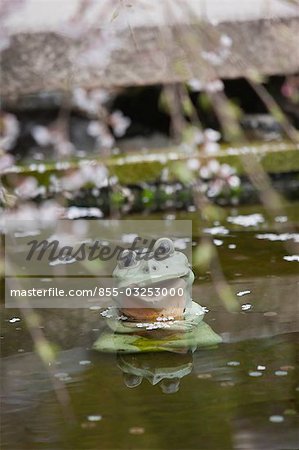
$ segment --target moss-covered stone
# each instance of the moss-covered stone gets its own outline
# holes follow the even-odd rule
[[[106,165],[109,170],[110,175],[115,175],[121,184],[126,185],[130,184],[134,185],[146,182],[158,182],[161,178],[161,173],[164,168],[172,169],[175,162],[184,163],[191,159],[197,158],[203,164],[209,160],[211,156],[198,151],[190,153],[183,151],[181,147],[169,149],[161,149],[144,153],[131,153],[105,158],[98,158],[98,162]],[[288,172],[299,171],[299,144],[285,141],[280,142],[262,143],[252,144],[240,147],[235,147],[223,146],[219,152],[212,156],[221,163],[226,163],[234,167],[239,175],[245,174],[244,161],[246,161],[246,155],[255,155],[266,172],[271,173],[284,173]],[[6,172],[6,178],[11,174],[30,175],[35,177],[42,184],[46,186],[51,175],[58,175],[77,168],[79,160],[67,161],[67,167],[63,163],[49,162],[40,164],[28,165],[19,165]],[[169,179],[174,181],[177,177],[175,171],[170,170]],[[39,169],[39,166],[43,166],[42,173]]]

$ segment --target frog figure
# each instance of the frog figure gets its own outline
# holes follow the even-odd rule
[[[183,252],[176,250],[171,239],[164,237],[157,240],[151,251],[145,249],[138,253],[132,250],[124,250],[120,256],[113,273],[118,295],[114,297],[115,306],[110,307],[100,313],[106,320],[109,330],[104,331],[94,344],[93,349],[104,352],[138,353],[161,352],[181,352],[194,351],[199,347],[208,347],[216,345],[222,340],[202,319],[205,313],[204,308],[192,300],[191,290],[194,279],[194,275],[187,258]]]
[[[133,320],[137,320],[154,321],[158,319],[165,320],[169,318],[176,320],[183,320],[184,314],[190,310],[192,305],[191,290],[194,279],[194,275],[191,269],[191,267],[185,254],[180,251],[175,250],[172,240],[168,238],[160,238],[156,242],[151,252],[146,255],[146,259],[142,259],[135,251],[128,250],[124,250],[113,273],[118,291],[124,293],[115,299],[119,306],[122,313]]]

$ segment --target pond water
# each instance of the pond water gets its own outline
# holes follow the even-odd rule
[[[20,311],[2,308],[2,445],[3,450],[45,450],[168,449],[227,450],[231,449],[262,450],[294,450],[299,448],[298,429],[298,395],[299,279],[298,275],[299,235],[292,231],[277,231],[267,218],[262,208],[256,206],[227,210],[228,218],[205,231],[214,237],[224,273],[241,306],[240,312],[228,313],[214,289],[209,272],[197,274],[193,291],[193,300],[209,309],[204,321],[224,340],[219,346],[190,353],[169,353],[134,355],[103,354],[92,351],[92,345],[101,333],[104,323],[97,310],[39,310],[44,335],[57,347],[57,360],[50,366],[55,379],[65,383],[65,391],[59,391],[64,407],[59,403],[48,369],[34,352],[32,340]],[[286,207],[285,216],[276,217],[275,225],[289,221],[298,232],[299,218],[299,203]],[[196,213],[176,213],[176,218],[192,219],[194,226],[194,246],[200,240]],[[158,375],[172,373],[173,378],[159,382]],[[171,220],[174,216],[157,215],[153,218],[164,217]],[[288,253],[284,244],[293,245]]]

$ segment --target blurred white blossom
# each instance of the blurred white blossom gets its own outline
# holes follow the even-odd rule
[[[235,169],[227,164],[221,164],[218,160],[214,159],[209,159],[206,164],[199,166],[199,170],[193,162],[198,160],[190,160],[192,163],[189,164],[187,163],[188,168],[193,171],[197,171],[200,178],[200,181],[198,187],[201,192],[209,197],[217,197],[223,195],[229,195],[236,192],[236,191],[241,185],[240,179],[237,175]]]
[[[0,112],[0,149],[7,151],[13,148],[19,135],[20,129],[19,123],[17,119],[13,114],[2,112]]]
[[[205,130],[204,134],[207,140],[212,142],[216,142],[220,140],[221,138],[221,133],[213,129],[209,128]]]
[[[73,105],[82,111],[88,114],[93,115],[99,115],[103,107],[110,97],[108,91],[101,89],[93,89],[89,90],[79,87],[78,87],[73,90],[72,95],[72,101]]]
[[[224,87],[222,80],[218,79],[214,80],[213,80],[207,83],[206,83],[205,87],[205,91],[209,93],[214,93],[218,92],[223,91]]]
[[[130,125],[131,124],[131,120],[127,117],[120,111],[114,111],[110,116],[110,123],[112,127],[114,133],[116,137],[122,137],[125,133],[127,129]]]
[[[59,156],[69,156],[74,150],[74,145],[70,141],[66,131],[63,125],[59,123],[55,123],[47,127],[39,125],[32,127],[31,133],[37,144],[43,147],[52,146]]]
[[[192,91],[197,92],[198,92],[204,89],[204,85],[199,79],[193,78],[195,79],[190,79],[187,84]]]
[[[233,42],[232,38],[225,34],[222,34],[220,38],[220,42],[221,46],[226,47],[231,47]]]
[[[0,155],[0,173],[2,173],[7,169],[11,167],[14,163],[14,158],[9,154],[7,153],[3,155]]]
[[[69,191],[74,191],[79,189],[85,185],[89,183],[98,188],[104,187],[108,185],[108,172],[107,168],[103,165],[95,161],[84,161],[84,160],[79,163],[79,168],[61,178],[60,180],[62,189]]]
[[[51,144],[52,142],[52,138],[50,133],[48,129],[44,126],[37,125],[33,127],[32,128],[31,133],[37,144],[39,144],[41,146],[47,146]]]
[[[202,51],[201,54],[202,58],[214,66],[218,66],[222,64],[227,60],[231,53],[231,47],[233,42],[231,38],[227,35],[221,35],[219,45],[214,51]]]
[[[53,200],[50,200],[43,202],[39,205],[31,202],[25,202],[18,205],[18,208],[12,209],[5,209],[0,219],[0,230],[3,231],[9,227],[9,229],[18,229],[20,221],[22,221],[22,228],[26,229],[26,225],[31,232],[33,229],[33,222],[35,222],[37,228],[44,224],[48,227],[49,221],[54,222],[62,217],[64,211],[63,207]]]
[[[115,142],[114,138],[110,132],[107,126],[100,122],[101,121],[92,120],[88,125],[87,129],[87,133],[91,136],[95,138],[98,145],[103,147],[106,148],[111,149],[113,146]]]
[[[37,193],[38,184],[37,179],[33,177],[27,176],[18,186],[15,190],[15,194],[20,198],[25,199],[33,198],[36,197]]]

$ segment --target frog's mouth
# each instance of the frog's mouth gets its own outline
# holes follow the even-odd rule
[[[120,289],[121,294],[118,301],[122,309],[137,309],[135,308],[144,309],[146,308],[151,309],[159,309],[159,310],[175,308],[184,308],[187,296],[187,276],[183,276],[175,278],[153,282],[146,284],[141,283],[135,284],[134,283],[129,285],[125,288]]]

